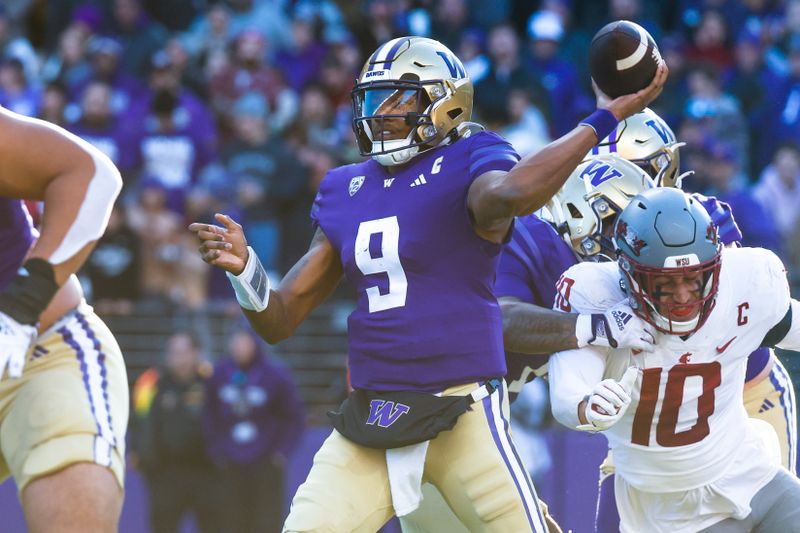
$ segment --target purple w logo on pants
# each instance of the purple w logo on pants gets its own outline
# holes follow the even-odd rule
[[[388,427],[398,420],[400,416],[408,412],[410,408],[408,405],[397,403],[390,401],[379,400],[375,399],[370,401],[370,413],[367,420],[367,425],[373,425],[377,422],[380,427]]]

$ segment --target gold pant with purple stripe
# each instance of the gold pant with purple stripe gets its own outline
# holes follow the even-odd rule
[[[543,533],[547,531],[533,486],[515,450],[509,428],[508,397],[505,385],[483,400],[472,404],[472,409],[461,416],[452,430],[442,432],[430,442],[425,461],[423,479],[435,485],[461,521],[473,532],[516,532],[529,531]],[[334,430],[317,453],[305,484],[301,485],[293,499],[290,514],[284,526],[284,532],[375,532],[394,515],[388,478],[385,451],[356,445]],[[446,389],[444,395],[467,395],[479,386],[474,383]]]
[[[0,480],[13,475],[20,493],[33,479],[53,473],[72,464],[88,462],[110,468],[122,488],[124,481],[124,449],[129,407],[126,370],[120,349],[110,331],[86,303],[82,302],[76,309],[68,313],[38,337],[34,346],[30,349],[22,377],[18,379],[3,378],[0,382]]]

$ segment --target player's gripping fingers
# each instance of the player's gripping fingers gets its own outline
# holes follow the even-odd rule
[[[613,380],[605,380],[601,383],[601,387],[598,387],[595,392],[598,396],[603,398],[612,404],[615,408],[619,408],[630,402],[630,396],[620,385],[620,384]]]
[[[611,415],[615,414],[618,410],[618,406],[615,406],[614,403],[605,398],[596,392],[590,399],[590,406],[593,411],[601,415]]]

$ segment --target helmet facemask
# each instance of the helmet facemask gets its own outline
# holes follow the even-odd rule
[[[361,155],[374,157],[382,165],[395,165],[405,163],[417,154],[423,146],[435,137],[436,131],[430,113],[436,102],[446,96],[446,89],[441,81],[386,80],[359,84],[352,90],[353,114],[353,122]],[[409,128],[408,134],[401,138],[384,139],[383,131],[388,136],[392,136],[392,130]],[[411,106],[411,110],[401,111]],[[392,112],[400,108],[401,112]]]
[[[669,334],[688,335],[702,327],[714,306],[719,286],[722,247],[716,227],[708,214],[699,202],[676,188],[662,187],[645,191],[632,200],[619,216],[614,231],[614,240],[617,250],[621,287],[628,294],[630,304],[638,316],[655,327],[659,331]]]
[[[361,155],[370,156],[382,165],[388,166],[404,164],[417,155],[455,139],[459,134],[459,127],[471,118],[473,94],[472,84],[461,62],[442,44],[434,40],[421,37],[401,37],[388,42],[378,48],[367,61],[351,94],[353,105],[353,126]]]
[[[632,307],[637,315],[663,333],[685,335],[691,334],[703,326],[715,304],[719,280],[721,262],[719,251],[711,260],[695,265],[671,268],[648,267],[626,256],[621,256],[619,262],[624,278],[623,285],[633,301]],[[670,277],[684,278],[700,276],[699,296],[684,303],[660,302],[660,286],[655,283],[657,278]],[[699,310],[693,317],[679,321],[680,309],[694,308]]]

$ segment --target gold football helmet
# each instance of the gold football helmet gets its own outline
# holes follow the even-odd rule
[[[679,147],[685,144],[677,142],[674,133],[664,120],[648,108],[620,122],[616,129],[605,139],[593,148],[588,157],[615,153],[640,167],[652,178],[658,186],[680,187],[682,178],[686,175],[680,175],[680,166]]]
[[[580,164],[567,179],[562,188],[546,205],[558,232],[582,260],[588,259],[602,261],[613,260],[615,256],[612,238],[612,229],[617,217],[630,202],[632,198],[642,191],[655,187],[654,181],[638,166],[615,154],[591,157]]]
[[[473,85],[460,60],[446,47],[437,41],[421,37],[401,37],[385,43],[372,54],[364,66],[352,92],[353,114],[353,126],[361,154],[371,156],[380,164],[388,166],[406,163],[415,156],[437,146],[450,136],[458,136],[458,126],[471,119],[473,100]],[[409,128],[408,134],[396,139]]]

